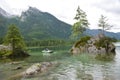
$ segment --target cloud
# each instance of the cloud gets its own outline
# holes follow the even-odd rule
[[[110,24],[114,26],[110,31],[112,31],[119,32],[120,28],[119,30],[120,24],[119,25],[120,17],[120,0],[99,0],[99,1],[92,4],[91,6],[96,7],[94,8],[98,9],[98,11],[99,13],[105,15],[103,16],[107,16],[109,23]]]
[[[0,0],[0,7],[3,9],[7,12],[12,13],[12,11],[10,5],[4,0]]]
[[[108,12],[119,15],[120,13],[120,0],[103,0],[99,3],[97,3],[93,5],[101,9],[106,11],[107,12]]]
[[[98,25],[98,21],[100,17],[101,13],[102,14],[108,18],[110,23],[110,24],[115,25],[115,27],[119,28],[120,24],[119,23],[120,19],[119,15],[120,17],[120,0],[0,0],[0,7],[1,7],[6,10],[7,10],[7,12],[14,14],[20,15],[22,11],[27,10],[29,6],[35,7],[44,12],[48,12],[52,14],[59,19],[70,24],[73,24],[75,21],[73,19],[76,13],[76,10],[78,6],[79,5],[82,10],[86,12],[88,20],[91,25],[90,24],[90,28],[99,28],[97,27]],[[113,29],[112,30],[113,32]]]

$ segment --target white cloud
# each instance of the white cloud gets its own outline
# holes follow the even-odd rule
[[[11,14],[12,12],[12,11],[9,4],[4,0],[0,0],[0,7],[6,11],[10,10],[9,11]]]
[[[7,11],[13,14],[17,14],[21,15],[20,14],[23,10],[27,10],[29,6],[35,7],[42,11],[47,12],[48,12],[54,15],[61,20],[62,20],[68,23],[73,24],[74,22],[74,20],[73,19],[76,13],[76,10],[78,6],[79,5],[82,10],[86,12],[87,16],[87,18],[88,18],[90,25],[91,23],[90,28],[99,28],[97,27],[98,21],[98,20],[101,14],[102,14],[108,17],[110,24],[113,24],[115,27],[118,33],[119,32],[118,29],[120,25],[119,23],[120,19],[120,13],[119,15],[120,11],[120,0],[0,0],[0,7],[1,7]],[[116,31],[114,30],[112,29],[112,31]]]

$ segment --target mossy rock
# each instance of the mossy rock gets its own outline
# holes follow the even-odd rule
[[[75,47],[83,46],[87,43],[88,39],[89,41],[91,37],[89,36],[85,36],[81,38],[80,39],[80,40],[75,43]]]

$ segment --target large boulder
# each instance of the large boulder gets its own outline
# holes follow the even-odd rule
[[[24,72],[23,73],[24,77],[29,77],[36,74],[40,72],[45,72],[49,67],[53,65],[53,63],[51,62],[43,62],[41,63],[36,63],[34,64],[30,67]]]
[[[99,34],[99,35],[92,37],[87,37],[87,36],[82,38],[74,44],[71,50],[71,53],[74,55],[82,53],[98,54],[104,54],[115,53],[115,47],[112,43],[111,39],[107,37],[106,38],[103,34]]]

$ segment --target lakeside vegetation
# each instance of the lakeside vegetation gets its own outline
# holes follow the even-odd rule
[[[22,36],[19,31],[18,27],[15,26],[17,25],[11,24],[8,29],[8,30],[4,39],[3,45],[0,46],[0,57],[3,58],[12,58],[25,57],[30,55],[26,52],[25,44]]]
[[[6,65],[11,65],[15,67],[13,68],[11,68],[8,66],[4,68],[6,69],[2,68],[7,71],[12,72],[12,76],[16,70],[16,74],[20,69],[22,71],[26,69],[35,63],[46,62],[50,62],[58,61],[59,63],[60,64],[56,66],[63,65],[60,63],[64,63],[66,67],[66,62],[63,61],[68,61],[69,64],[70,62],[70,66],[74,64],[74,62],[78,62],[82,64],[90,63],[91,64],[95,64],[101,61],[105,62],[106,61],[113,61],[115,56],[115,54],[109,54],[108,55],[107,50],[109,51],[109,45],[116,41],[116,39],[107,37],[104,34],[104,33],[106,29],[105,24],[101,23],[103,30],[102,32],[103,36],[102,38],[100,37],[95,38],[94,36],[89,36],[85,34],[84,33],[88,27],[89,24],[87,20],[85,12],[83,11],[78,7],[77,11],[78,13],[75,18],[77,21],[72,27],[72,29],[73,33],[67,37],[72,37],[72,39],[68,38],[69,39],[52,38],[48,39],[50,38],[43,39],[42,35],[41,37],[37,36],[35,38],[32,33],[31,36],[32,35],[31,39],[27,37],[23,37],[24,35],[19,32],[21,32],[15,24],[9,25],[9,27],[6,35],[5,38],[0,38],[0,43],[4,45],[3,46],[7,47],[6,49],[0,50],[0,62],[3,63],[8,63],[8,64]],[[106,53],[101,54],[87,53],[90,51],[84,51],[88,48],[94,46],[98,47],[94,49],[93,50],[93,51],[97,49],[100,50],[101,48],[101,47],[106,49]],[[83,48],[83,52],[81,53],[80,51],[77,55],[71,54],[70,55],[70,50],[72,47],[76,47],[79,51],[82,47],[81,52]],[[47,53],[50,55],[43,55],[45,54],[41,51],[47,48],[54,51],[52,52],[54,53]],[[10,44],[10,48],[8,51],[8,47]],[[34,35],[39,33],[40,32],[36,32]],[[20,61],[24,61],[20,63],[19,63]],[[92,47],[90,50],[92,51]],[[74,66],[78,66],[78,64]],[[11,74],[7,73],[10,75],[11,77]],[[30,77],[34,77],[32,76],[30,75]],[[37,66],[38,68],[38,65],[34,65]],[[16,65],[17,62],[18,65]],[[63,72],[62,76],[64,74]],[[30,57],[25,57],[28,56]],[[79,72],[80,73],[83,71]],[[7,74],[6,71],[5,73]],[[39,37],[39,39],[37,38]],[[98,38],[98,42],[97,40]],[[83,12],[80,12],[81,11]],[[104,23],[104,20],[103,21]],[[92,44],[93,43],[95,44]],[[114,49],[114,46],[113,47]],[[11,62],[9,63],[8,62]],[[15,65],[14,63],[15,62]]]
[[[39,48],[43,49],[48,47],[48,48],[52,49],[52,47],[57,46],[55,47],[63,46],[67,47],[68,46],[72,46],[76,41],[75,46],[75,47],[81,45],[83,46],[86,45],[87,41],[93,36],[88,36],[88,35],[84,33],[89,27],[90,23],[87,19],[86,11],[85,13],[78,5],[78,7],[76,11],[77,12],[74,18],[76,21],[71,28],[71,30],[70,31],[70,26],[66,25],[68,24],[63,23],[55,18],[53,18],[53,16],[47,13],[46,13],[38,12],[38,10],[35,8],[29,7],[29,9],[25,12],[22,13],[21,17],[26,16],[26,22],[24,22],[24,20],[19,24],[20,28],[18,31],[18,27],[15,25],[18,25],[19,21],[19,16],[18,19],[13,18],[15,19],[13,21],[8,20],[7,24],[16,22],[16,24],[9,26],[13,26],[13,28],[9,29],[8,28],[8,33],[7,33],[5,38],[1,37],[0,40],[0,44],[9,45],[11,45],[12,50],[8,51],[1,51],[0,55],[6,57],[10,55],[10,54],[14,54],[15,57],[22,56],[22,53],[24,53],[24,51],[28,51],[25,49],[27,48],[29,52],[30,47],[32,49]],[[98,27],[102,28],[102,32],[100,32],[104,35],[105,31],[110,29],[114,26],[112,26],[107,23],[107,18],[104,16],[102,14],[98,22]],[[106,47],[106,44],[103,44],[107,42],[108,44],[112,42],[113,41],[117,41],[113,38],[105,37],[105,39],[101,39],[100,41],[95,43],[94,46],[95,44],[98,48],[102,47]],[[55,24],[52,23],[48,21],[47,18],[51,18],[53,19],[52,20]],[[40,13],[46,15],[43,15],[48,17],[44,17],[42,16],[42,19],[37,18],[40,17],[41,17]],[[42,20],[46,20],[46,23],[50,24],[45,27],[45,26],[44,22]],[[25,31],[21,29],[26,25],[30,28],[26,27]],[[56,23],[60,24],[61,27],[58,27]],[[38,21],[42,21],[44,23],[41,23],[39,24]],[[38,13],[30,12],[32,11],[37,11]],[[28,12],[30,16],[26,15],[24,15]],[[32,28],[34,30],[36,30],[36,32],[32,32]],[[24,33],[29,32],[30,32],[28,35]],[[39,31],[37,30],[41,29],[44,31]],[[53,29],[57,29],[56,30],[52,31]],[[33,25],[31,25],[35,23],[37,24]],[[58,29],[63,29],[59,31]],[[52,24],[54,25],[52,27],[51,23]],[[48,37],[49,38],[44,38],[44,37]],[[21,35],[20,33],[21,31],[22,33]],[[71,39],[69,38],[70,36],[71,38]],[[30,24],[28,23],[31,22]],[[26,48],[25,46],[26,43]],[[44,32],[45,30],[45,34]],[[39,29],[38,27],[39,26]],[[20,29],[20,32],[19,31]],[[51,33],[48,33],[49,32]],[[54,36],[55,35],[57,36]]]

